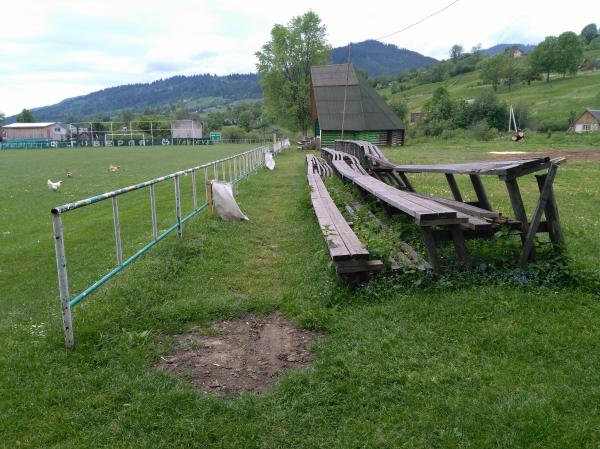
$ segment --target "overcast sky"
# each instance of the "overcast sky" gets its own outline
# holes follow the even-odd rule
[[[12,116],[23,108],[31,108],[52,104],[64,99],[115,85],[150,81],[178,74],[255,72],[255,52],[268,40],[273,23],[287,23],[292,17],[313,9],[327,26],[329,41],[334,47],[386,35],[417,21],[449,4],[452,0],[394,0],[354,1],[303,0],[294,2],[250,0],[172,0],[155,4],[146,0],[55,0],[46,2],[11,2],[0,14],[0,111]],[[498,43],[537,43],[545,37],[570,30],[578,33],[588,22],[600,23],[600,2],[596,0],[581,0],[576,7],[559,0],[461,0],[449,9],[408,31],[389,37],[383,41],[440,59],[447,58],[449,48],[457,42],[467,50],[479,43],[485,48]]]

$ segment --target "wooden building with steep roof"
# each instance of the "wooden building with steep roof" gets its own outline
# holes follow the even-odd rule
[[[342,139],[342,128],[344,131],[344,139],[357,140],[364,140],[377,145],[404,145],[405,126],[367,81],[359,78],[352,64],[334,64],[323,66],[312,66],[311,71],[311,99],[312,117],[315,136],[320,138],[322,146],[332,145],[336,139]]]

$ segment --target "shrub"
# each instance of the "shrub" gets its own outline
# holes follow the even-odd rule
[[[485,119],[483,119],[469,126],[468,131],[469,135],[474,139],[482,141],[487,141],[492,140],[498,135],[498,129],[490,127]]]

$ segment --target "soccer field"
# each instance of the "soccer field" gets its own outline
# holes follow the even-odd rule
[[[570,259],[559,272],[565,280],[519,284],[498,276],[448,270],[420,285],[425,276],[415,272],[374,277],[368,284],[351,287],[336,279],[309,197],[304,152],[292,150],[277,155],[275,171],[259,170],[240,185],[238,202],[251,221],[225,223],[215,214],[202,213],[186,224],[182,241],[172,235],[74,309],[75,350],[64,350],[49,207],[247,150],[250,146],[189,148],[0,153],[3,162],[1,235],[0,327],[0,448],[17,448],[325,448],[530,448],[597,447],[599,439],[600,305],[598,293],[599,162],[574,160],[561,167],[555,186]],[[273,310],[320,337],[312,344],[313,365],[303,370],[285,370],[263,393],[245,392],[225,397],[200,392],[190,383],[192,372],[174,378],[156,369],[157,361],[169,359],[175,336],[192,331],[205,336],[222,335],[210,325],[226,320],[266,315]],[[64,215],[70,281],[76,293],[114,265],[111,203],[107,201]],[[386,150],[387,157],[398,162],[461,161],[487,157],[487,151],[507,148],[499,144],[443,145],[433,143]],[[128,194],[119,200],[126,256],[151,235],[148,192]],[[159,229],[174,222],[172,181],[158,189]],[[442,192],[444,179],[415,175],[414,184],[426,192]],[[504,211],[508,206],[499,180],[489,179],[490,199]],[[75,173],[57,194],[46,189],[46,180],[60,178],[66,168]],[[189,180],[183,180],[184,212],[192,207]],[[523,192],[529,206],[538,192],[532,179]],[[498,248],[498,241],[473,247],[472,254]],[[107,172],[109,163],[122,166],[117,174]],[[569,269],[588,274],[587,278],[571,276]],[[529,152],[544,149],[521,146]],[[554,265],[555,259],[539,262]]]

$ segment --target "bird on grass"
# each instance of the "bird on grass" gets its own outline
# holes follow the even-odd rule
[[[116,166],[112,164],[110,164],[108,170],[113,173],[119,172],[120,166]]]
[[[68,170],[70,169],[66,169],[65,174],[66,172],[66,176],[70,178],[73,177],[73,173],[70,171]]]
[[[48,188],[53,191],[55,191],[55,192],[59,190],[61,186],[62,180],[56,182],[52,182],[49,178],[47,181]]]

